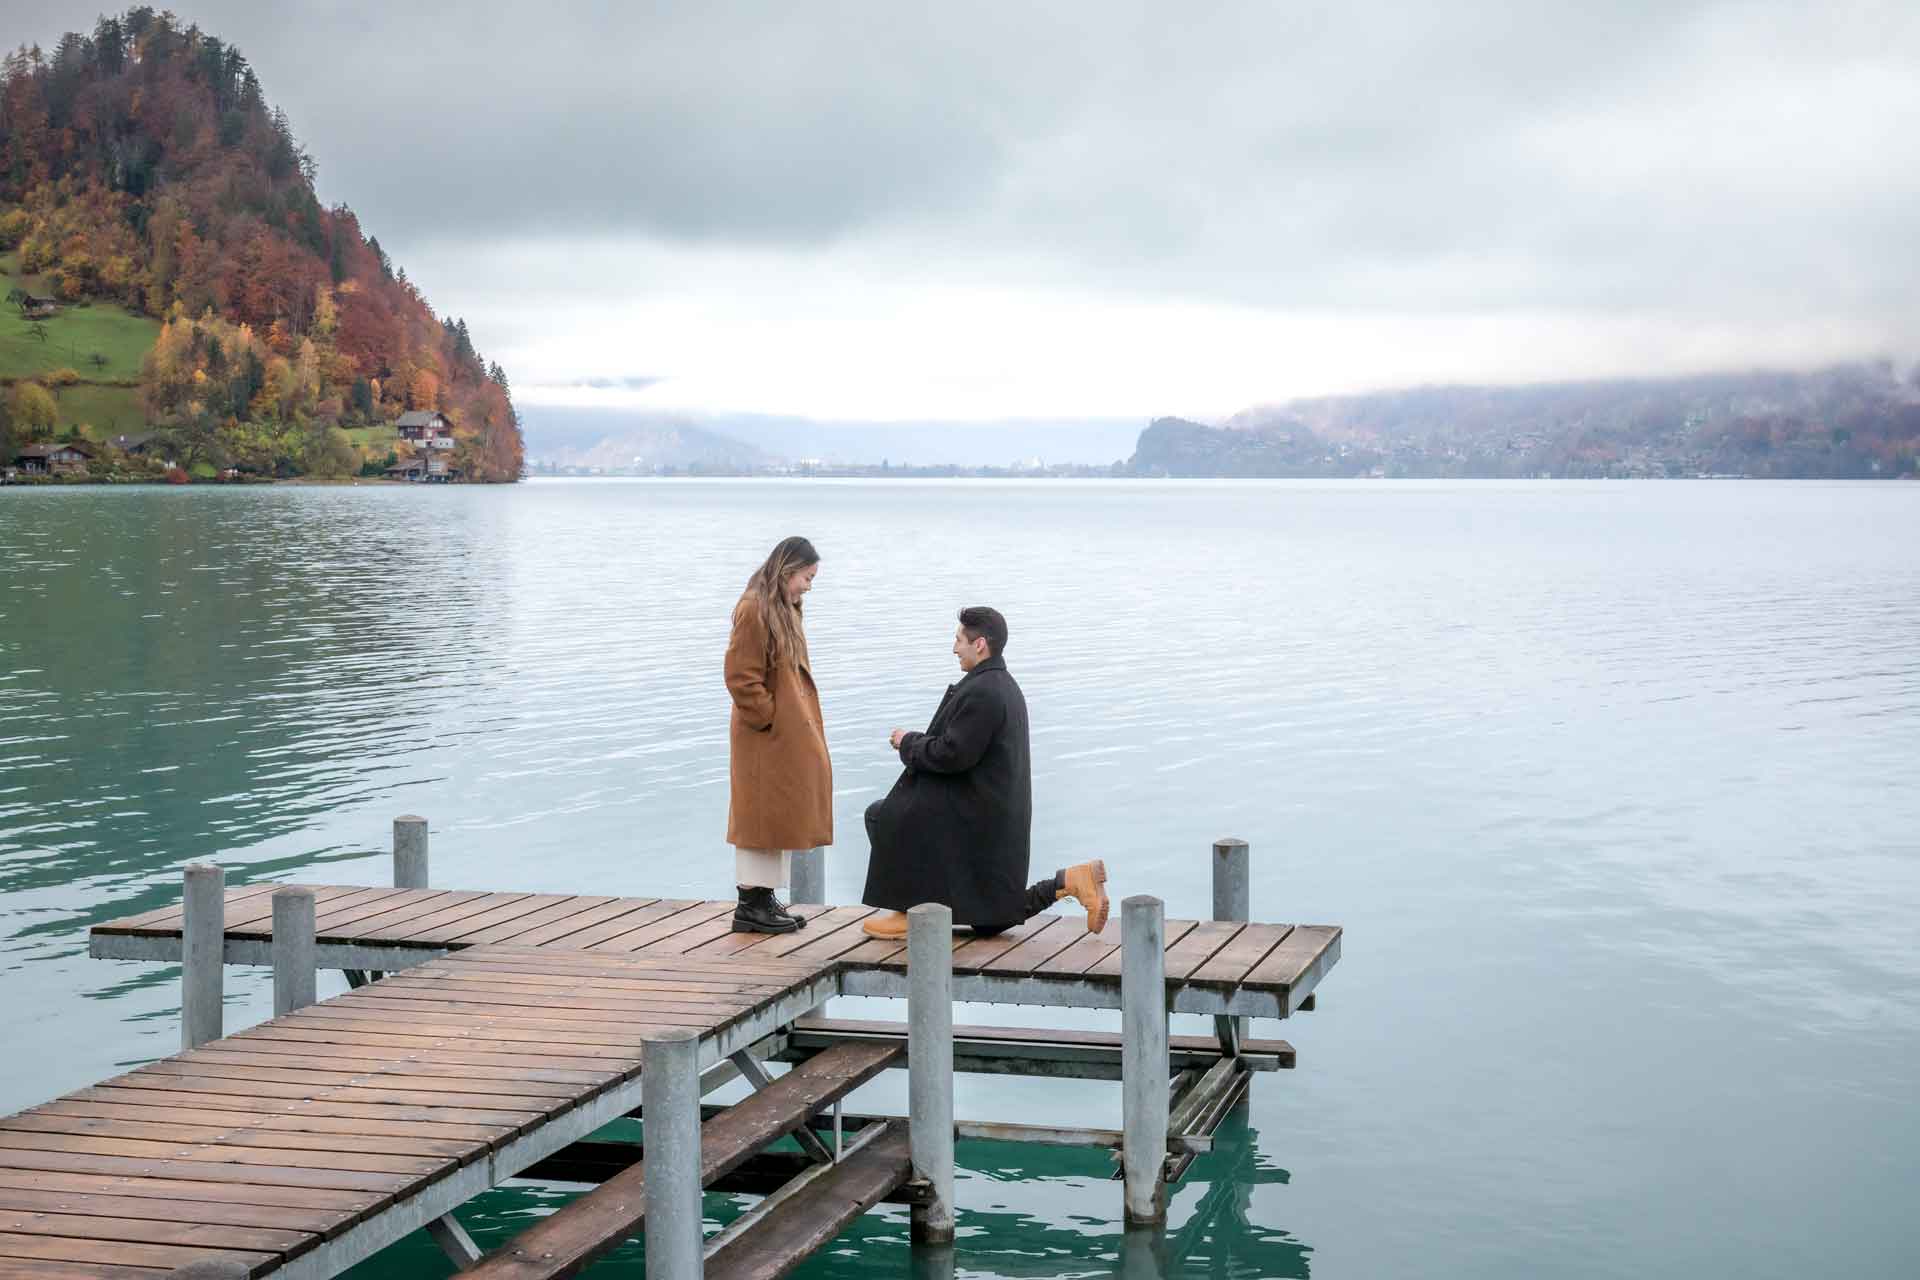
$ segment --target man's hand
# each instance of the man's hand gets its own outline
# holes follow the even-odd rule
[[[897,728],[892,730],[889,739],[891,747],[896,751],[900,749],[903,739],[909,731]]]

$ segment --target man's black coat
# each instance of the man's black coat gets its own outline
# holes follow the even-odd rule
[[[1028,714],[1023,694],[1000,657],[984,659],[948,690],[926,732],[905,734],[898,752],[906,768],[888,795],[865,811],[871,852],[863,903],[874,907],[903,911],[925,902],[949,904],[956,924],[1008,925],[1025,918],[1025,891],[1029,867],[1032,808]]]

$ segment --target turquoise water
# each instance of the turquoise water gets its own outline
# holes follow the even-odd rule
[[[839,792],[829,896],[852,901],[865,871],[860,810],[892,781],[889,728],[923,723],[952,674],[952,613],[975,601],[1001,607],[1034,722],[1037,861],[1106,857],[1120,893],[1156,892],[1174,915],[1206,914],[1208,845],[1229,833],[1253,842],[1255,916],[1347,927],[1318,1012],[1255,1029],[1294,1041],[1299,1070],[1258,1079],[1244,1126],[1177,1191],[1165,1240],[1125,1242],[1104,1155],[963,1143],[958,1275],[1906,1276],[1920,1270],[1920,1107],[1914,1100],[1920,1048],[1920,485],[551,481],[513,488],[68,489],[0,492],[0,994],[19,1049],[0,1070],[0,1112],[27,1106],[177,1047],[177,973],[84,956],[88,924],[172,901],[183,861],[215,857],[230,877],[384,883],[391,816],[431,817],[436,880],[455,887],[678,895],[725,892],[726,698],[717,671],[730,605],[757,558],[781,535],[806,532],[826,557],[808,610]],[[955,1110],[962,1116],[1116,1125],[1117,1086],[963,1078]],[[872,1214],[802,1275],[904,1274],[904,1215]],[[565,1200],[565,1189],[523,1186],[490,1194],[464,1215],[488,1242]],[[357,1270],[365,1278],[446,1274],[432,1247],[416,1239]],[[229,1028],[265,1018],[272,999],[264,971],[230,977]],[[859,1095],[862,1108],[900,1109],[897,1072]],[[963,1018],[1019,1022],[1024,1011],[986,1006]],[[709,1196],[716,1224],[746,1202]]]

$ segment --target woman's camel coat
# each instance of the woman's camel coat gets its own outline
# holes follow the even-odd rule
[[[832,844],[832,774],[818,695],[805,650],[768,666],[768,631],[761,601],[745,596],[736,607],[725,662],[725,681],[733,702],[730,726],[731,798],[726,841],[738,848],[795,850]]]

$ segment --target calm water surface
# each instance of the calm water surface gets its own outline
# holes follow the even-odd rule
[[[859,814],[895,775],[886,731],[923,723],[950,679],[953,611],[982,600],[1003,608],[1035,726],[1036,862],[1106,857],[1120,893],[1155,892],[1176,916],[1208,912],[1207,847],[1222,834],[1253,842],[1256,916],[1347,926],[1319,1011],[1288,1022],[1300,1069],[1258,1079],[1246,1123],[1178,1189],[1165,1242],[1122,1258],[1118,1191],[1100,1154],[962,1144],[960,1275],[1397,1276],[1910,1276],[1920,1271],[1920,797],[1920,484],[601,482],[442,489],[49,490],[0,492],[0,998],[14,1045],[0,1068],[0,1113],[27,1106],[177,1048],[177,971],[84,956],[89,924],[174,901],[182,862],[215,857],[230,877],[385,883],[389,818],[411,810],[432,818],[436,881],[456,887],[686,896],[725,892],[726,700],[718,670],[729,610],[748,571],[780,535],[804,531],[824,552],[808,622],[837,770],[832,897],[856,899],[867,855]],[[960,1115],[1117,1125],[1118,1087],[961,1079]],[[905,1216],[871,1214],[802,1275],[903,1275]],[[489,1194],[466,1217],[486,1243],[564,1202],[568,1190],[528,1185]],[[272,997],[264,970],[230,976],[229,1029],[267,1017]],[[360,1278],[447,1274],[418,1239],[358,1269]],[[861,1105],[900,1107],[903,1079],[870,1085]],[[1019,1022],[1022,1010],[984,1007],[963,1018]],[[709,1196],[715,1223],[746,1202]]]

